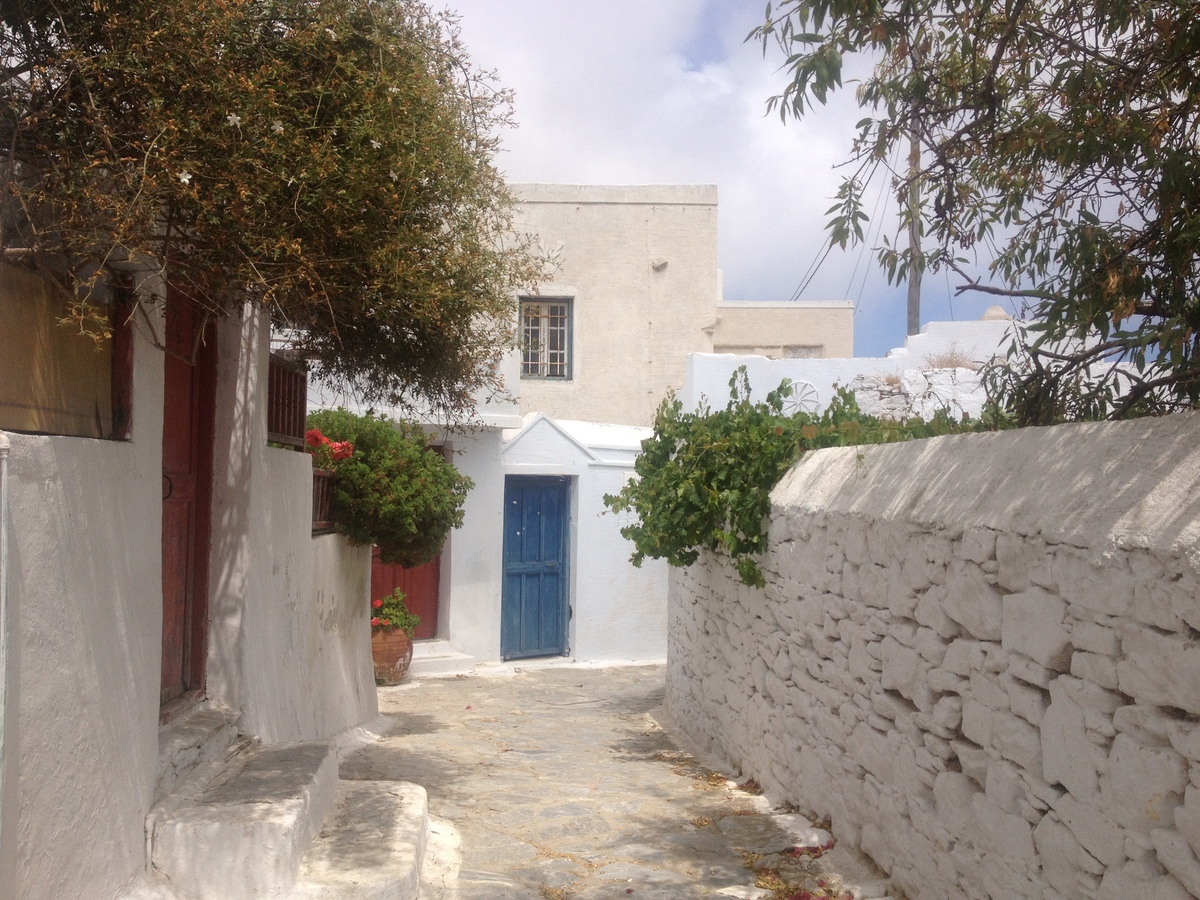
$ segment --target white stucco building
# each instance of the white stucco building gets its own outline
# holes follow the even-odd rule
[[[536,292],[519,297],[519,349],[499,362],[509,394],[477,398],[477,427],[465,433],[430,422],[427,426],[459,470],[476,482],[466,501],[463,527],[452,532],[437,566],[434,639],[417,642],[412,671],[419,674],[536,657],[562,657],[578,662],[636,662],[666,658],[666,565],[650,559],[639,570],[628,562],[634,547],[619,534],[624,523],[605,510],[603,495],[618,492],[629,477],[655,411],[669,391],[683,387],[688,354],[717,346],[748,347],[781,356],[825,356],[852,352],[853,308],[849,303],[723,303],[717,259],[717,195],[713,185],[606,186],[527,184],[513,186],[519,201],[516,230],[533,235],[543,257],[543,280]],[[539,533],[536,553],[523,544],[528,530],[512,523],[528,507],[537,519],[555,523]],[[313,384],[310,404],[362,410],[353,398]]]
[[[520,184],[513,187],[518,198],[517,231],[535,235],[544,260],[544,279],[536,293],[520,298],[522,356],[519,393],[521,413],[542,412],[555,418],[650,426],[656,409],[669,390],[683,388],[688,353],[756,352],[783,357],[850,356],[853,352],[853,305],[846,302],[755,303],[723,300],[717,256],[717,191],[715,185],[578,185]]]
[[[470,671],[477,667],[530,658],[559,658],[581,663],[646,662],[666,659],[666,564],[652,559],[637,569],[628,562],[634,547],[619,534],[626,520],[606,511],[603,495],[618,492],[632,473],[641,441],[650,434],[650,428],[555,419],[537,412],[521,416],[517,397],[492,395],[477,399],[478,422],[467,430],[427,424],[433,442],[474,485],[465,500],[463,526],[452,531],[435,566],[436,578],[422,578],[422,592],[435,583],[435,598],[421,597],[421,606],[433,605],[433,638],[416,641],[412,670],[415,675]],[[310,386],[310,404],[316,407],[344,407],[363,412],[353,399],[320,385]],[[513,352],[500,365],[510,384],[525,384],[510,377],[521,361]],[[536,522],[537,542],[533,547],[522,538]]]
[[[636,569],[628,562],[633,546],[618,533],[626,521],[605,510],[603,495],[618,492],[633,472],[634,459],[649,429],[552,419],[541,414],[530,414],[514,429],[484,429],[473,434],[446,436],[457,467],[477,483],[467,498],[463,527],[453,531],[443,553],[439,641],[418,644],[413,665],[416,673],[528,658],[562,656],[577,662],[646,662],[666,658],[666,564],[655,559]],[[532,548],[526,535],[539,528]]]

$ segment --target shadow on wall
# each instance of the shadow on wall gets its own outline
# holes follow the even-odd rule
[[[736,582],[730,568],[710,555],[691,569],[672,571],[668,709],[691,738],[777,792],[831,816],[838,838],[862,847],[913,896],[1038,896],[1052,886],[1058,896],[1200,896],[1199,810],[1188,776],[1200,766],[1196,591],[1200,576],[1194,550],[1200,526],[1200,413],[1133,422],[1073,425],[810,453],[775,490],[767,588],[758,592]]]

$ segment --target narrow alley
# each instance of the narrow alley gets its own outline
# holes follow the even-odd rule
[[[342,764],[341,778],[412,781],[428,789],[431,836],[423,875],[423,900],[593,900],[626,896],[651,900],[700,897],[766,898],[799,896],[873,898],[887,895],[887,884],[865,858],[836,849],[824,851],[829,835],[792,810],[772,810],[751,784],[745,789],[706,768],[675,745],[660,723],[664,676],[661,665],[599,669],[556,666],[518,669],[495,675],[416,680],[380,691],[380,711],[394,720],[394,728],[380,741],[356,752]]]

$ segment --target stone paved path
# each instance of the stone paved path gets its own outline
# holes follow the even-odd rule
[[[663,667],[588,668],[557,666],[490,675],[427,679],[380,691],[380,711],[395,721],[385,739],[358,751],[342,764],[342,778],[409,780],[427,788],[433,831],[423,893],[424,900],[493,900],[630,898],[644,900],[704,897],[766,898],[787,895],[755,887],[756,873],[746,867],[742,846],[768,856],[798,841],[787,825],[809,826],[797,816],[772,817],[765,799],[737,788],[681,752],[652,715],[663,701]],[[859,897],[881,897],[887,890],[867,881],[881,877],[862,868],[861,858],[843,862],[858,869]],[[829,855],[821,862],[822,881],[833,886]]]

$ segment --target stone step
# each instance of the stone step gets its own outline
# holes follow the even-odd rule
[[[303,857],[334,806],[338,782],[338,764],[335,746],[329,741],[251,747],[236,755],[212,781],[198,788],[190,796],[170,798],[153,816],[151,857],[154,868],[184,895],[203,900],[236,900],[284,895],[295,883]]]
[[[290,896],[291,900],[416,900],[420,887],[421,871],[429,836],[428,802],[425,789],[418,785],[404,782],[342,781],[338,787],[337,803],[329,822],[314,841],[302,864],[296,885]]]
[[[413,642],[414,651],[409,670],[409,677],[420,677],[459,674],[468,674],[473,672],[477,662],[475,657],[454,649],[449,641],[433,639]]]
[[[191,777],[192,773],[219,759],[238,738],[237,724],[238,712],[210,700],[196,706],[159,729],[159,755],[154,797],[158,800],[165,797]]]

